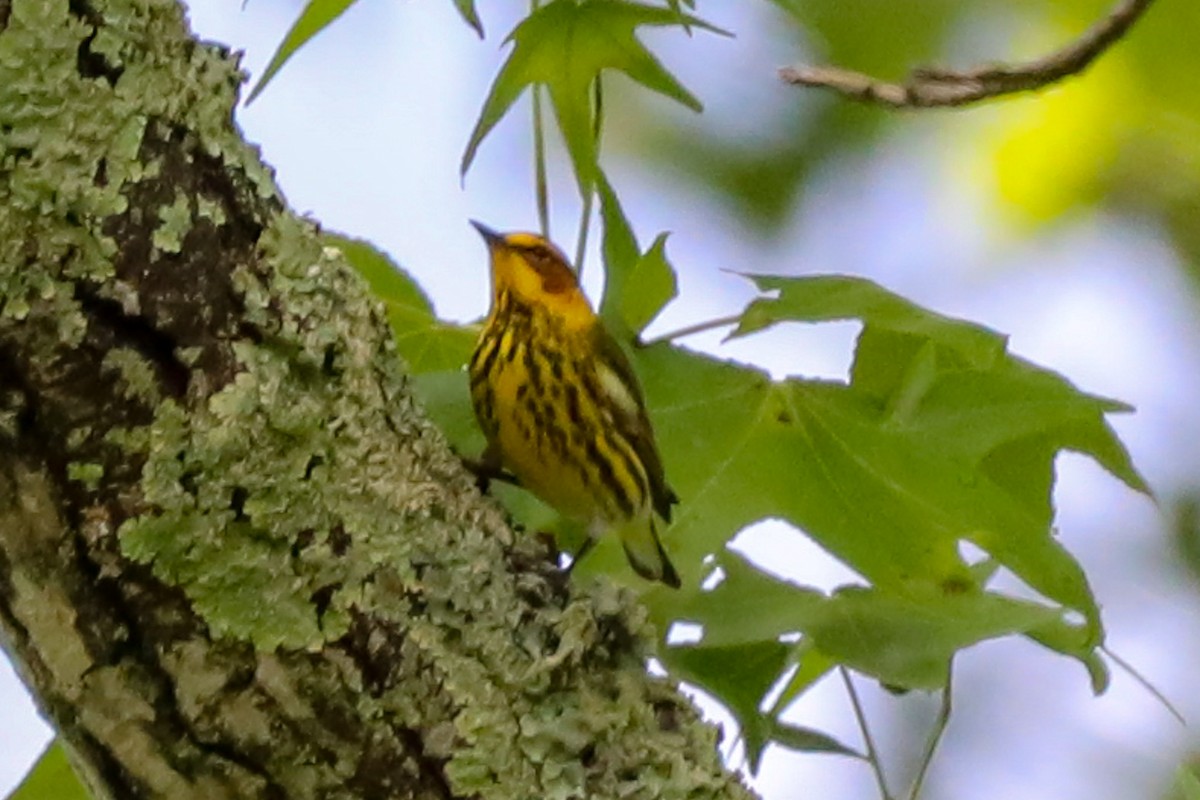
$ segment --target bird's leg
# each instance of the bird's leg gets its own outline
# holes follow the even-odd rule
[[[596,525],[590,525],[587,531],[587,535],[584,541],[573,556],[571,562],[565,569],[566,574],[570,575],[574,569],[593,548],[597,541],[601,532]]]
[[[476,476],[476,487],[483,493],[487,493],[492,479],[499,480],[518,486],[520,485],[519,480],[511,473],[503,469],[498,451],[489,444],[478,460],[460,456],[460,460],[466,469]]]

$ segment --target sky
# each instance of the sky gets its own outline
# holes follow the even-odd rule
[[[987,201],[946,153],[974,124],[944,115],[914,122],[873,152],[821,172],[781,236],[764,241],[738,224],[718,198],[688,189],[630,161],[613,166],[613,177],[643,241],[670,229],[669,255],[680,270],[681,298],[656,321],[650,335],[737,311],[754,293],[731,269],[853,273],[867,277],[942,313],[969,318],[1011,335],[1011,350],[1063,373],[1087,391],[1127,400],[1139,411],[1112,420],[1157,494],[1167,499],[1200,473],[1200,419],[1193,400],[1200,390],[1200,327],[1194,298],[1159,230],[1091,213],[1035,237],[1013,236],[990,216]],[[477,218],[501,230],[535,228],[529,139],[523,119],[505,121],[484,145],[465,183],[458,176],[459,157],[502,55],[501,42],[516,10],[483,8],[488,37],[482,43],[463,25],[448,2],[398,4],[367,1],[359,5],[290,62],[256,103],[237,112],[247,138],[260,144],[293,208],[335,230],[370,239],[416,276],[448,319],[475,319],[487,309],[484,251],[466,221]],[[1093,699],[1078,665],[1015,638],[976,646],[956,660],[956,709],[930,778],[926,797],[1045,799],[1159,797],[1193,737],[1133,680],[1118,671],[1107,695]],[[1200,656],[1200,614],[1195,587],[1173,557],[1160,510],[1079,456],[1059,457],[1056,522],[1066,546],[1081,559],[1103,608],[1111,647],[1147,675],[1191,720],[1200,719],[1200,698],[1194,666]],[[774,84],[774,68],[797,57],[772,31],[774,17],[749,5],[715,1],[701,9],[713,22],[737,31],[737,39],[665,41],[667,60],[709,108],[694,124],[713,125],[727,136],[754,137],[760,120],[796,96]],[[817,326],[790,325],[725,346],[716,332],[689,339],[687,344],[768,367],[776,374],[844,378],[857,328],[849,323]],[[197,33],[244,51],[243,66],[257,76],[293,20],[294,6],[265,0],[195,0],[190,13]],[[772,747],[753,783],[768,800],[873,797],[873,781],[866,767],[845,758],[794,754]],[[50,736],[21,686],[0,658],[0,797],[18,782]],[[932,698],[916,693],[897,699],[862,683],[889,767],[902,777],[936,708]],[[738,548],[786,567],[790,577],[827,589],[848,578],[848,572],[797,532],[776,524],[742,534]],[[829,680],[802,698],[787,717],[857,744],[856,729],[840,683]],[[577,207],[555,203],[552,229],[572,253]],[[557,168],[551,196],[572,197],[568,176]],[[706,712],[729,725],[721,710],[706,702]],[[585,281],[595,298],[597,269]]]

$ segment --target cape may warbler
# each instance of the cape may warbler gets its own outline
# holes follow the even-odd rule
[[[575,561],[603,531],[616,530],[631,566],[640,576],[678,588],[681,582],[656,533],[655,515],[668,522],[676,496],[667,485],[638,381],[622,350],[592,310],[562,252],[543,238],[531,233],[500,234],[474,221],[490,250],[492,295],[490,312],[469,365],[474,410],[488,442],[483,461],[488,469],[505,468],[525,487],[561,513],[588,523],[588,538]]]

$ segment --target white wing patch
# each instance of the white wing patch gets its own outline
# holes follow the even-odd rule
[[[624,412],[632,417],[637,418],[639,411],[639,406],[633,392],[625,383],[616,372],[601,362],[597,367],[597,375],[601,386],[611,401]]]

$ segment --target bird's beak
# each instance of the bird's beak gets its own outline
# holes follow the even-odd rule
[[[470,224],[476,229],[486,242],[489,248],[501,245],[504,241],[504,237],[496,231],[481,223],[475,220],[470,220]]]

